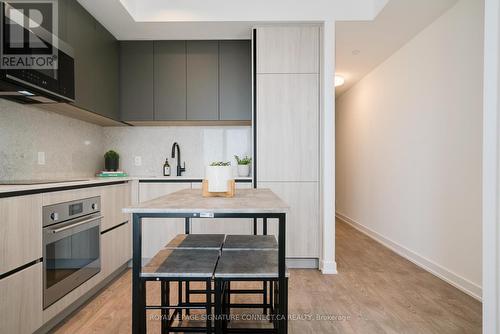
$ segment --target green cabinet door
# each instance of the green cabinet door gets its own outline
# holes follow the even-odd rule
[[[218,41],[187,41],[187,120],[218,120],[218,48]]]
[[[219,112],[220,120],[252,120],[252,115],[251,108],[252,104],[251,51],[250,41],[246,40],[229,40],[227,41],[220,41],[219,50]]]
[[[101,115],[117,120],[120,118],[119,113],[119,49],[118,42],[101,24],[97,23],[96,28],[97,37],[95,51],[95,68],[94,93],[95,99],[94,103],[95,107],[93,111]]]
[[[120,112],[122,121],[149,121],[154,119],[154,97],[153,76],[154,70],[153,45],[153,41],[125,41],[120,43]]]
[[[186,120],[186,51],[186,41],[158,41],[154,43],[154,120]]]
[[[94,86],[95,82],[95,58],[96,52],[95,48],[96,42],[96,23],[92,16],[75,0],[71,0],[66,2],[66,25],[65,32],[68,44],[72,47],[74,52],[75,74],[75,105],[91,111],[95,110]]]

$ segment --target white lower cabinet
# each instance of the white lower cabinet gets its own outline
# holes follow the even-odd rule
[[[132,257],[131,246],[131,222],[127,222],[127,223],[109,231],[101,235],[101,274],[106,277],[111,274],[121,266],[129,261]]]
[[[178,234],[184,233],[184,219],[171,219],[154,218],[152,219],[143,219],[142,230],[142,258],[151,258],[171,240]],[[174,183],[160,182],[154,183],[144,182],[139,184],[139,202],[143,202],[184,189],[191,189],[191,183]]]
[[[0,333],[9,333],[24,334],[32,333],[41,326],[43,322],[42,313],[42,263],[38,263],[0,280]]]
[[[253,234],[253,219],[235,219],[231,218],[223,219],[216,219],[204,218],[202,219],[192,219],[192,233],[217,234]],[[248,189],[252,188],[252,183],[246,183],[236,182],[236,189]],[[192,183],[192,189],[200,189],[200,196],[201,192],[202,183]]]
[[[258,188],[269,188],[284,201],[290,206],[290,212],[286,218],[286,256],[297,258],[315,258],[319,257],[319,232],[320,228],[319,215],[319,186],[318,182],[258,182]],[[268,232],[277,235],[277,231],[278,227],[277,220],[268,220]]]

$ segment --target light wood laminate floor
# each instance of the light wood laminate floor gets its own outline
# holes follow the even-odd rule
[[[289,310],[291,314],[304,317],[302,320],[290,320],[289,325],[289,333],[294,334],[317,333],[434,333],[438,334],[453,333],[481,333],[481,303],[397,255],[344,223],[337,221],[337,234],[336,238],[338,275],[322,275],[317,270],[291,270],[289,293]],[[73,314],[53,332],[59,333],[130,333],[131,323],[131,273],[128,269],[123,275],[116,280],[93,299]],[[148,320],[148,332],[159,333],[159,320]],[[159,299],[159,288],[153,287],[148,293],[148,302]],[[311,320],[307,317],[325,316],[330,319]]]

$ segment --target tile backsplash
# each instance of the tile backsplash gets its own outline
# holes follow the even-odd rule
[[[169,158],[173,176],[176,170],[176,159],[171,159],[171,150],[173,142],[178,142],[180,146],[182,162],[186,161],[186,171],[183,176],[200,178],[204,176],[204,167],[213,161],[231,161],[235,167],[234,154],[251,156],[252,146],[252,134],[250,126],[219,127],[211,126],[111,127],[102,127],[41,109],[34,105],[23,105],[0,98],[0,180],[29,179],[49,179],[91,177],[99,170],[104,167],[103,156],[106,151],[112,149],[120,153],[120,168],[127,172],[132,176],[161,176],[165,158]],[[45,164],[39,164],[39,151],[45,154]],[[141,157],[142,162],[140,166],[135,165],[135,157]]]
[[[40,109],[33,105],[18,104],[4,99],[0,99],[0,179],[8,180],[17,179],[37,179],[87,177],[94,175],[95,171],[102,168],[103,162],[102,154],[104,150],[103,135],[103,128],[89,123],[67,117]],[[38,152],[44,152],[45,158],[45,165],[39,165]]]
[[[176,171],[176,159],[171,159],[171,149],[174,142],[179,144],[181,151],[181,162],[186,162],[186,171],[182,176],[193,177],[204,177],[204,167],[213,161],[230,161],[235,166],[234,154],[251,156],[252,144],[251,126],[228,127],[200,126],[193,127],[189,126],[174,127],[170,126],[161,127],[110,127],[104,128],[104,141],[107,149],[116,150],[120,155],[120,166],[131,175],[138,176],[162,176],[162,170],[166,157],[168,159],[174,176]],[[135,166],[135,157],[141,157],[142,166]]]

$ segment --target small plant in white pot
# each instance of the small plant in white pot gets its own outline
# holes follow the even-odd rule
[[[246,156],[242,158],[241,158],[237,155],[234,156],[237,162],[238,175],[241,177],[248,177],[250,174],[250,168],[252,159],[250,157]]]
[[[228,182],[233,179],[233,171],[230,162],[218,161],[220,162],[214,162],[207,166],[205,173],[205,178],[208,182],[208,192],[228,192]]]

